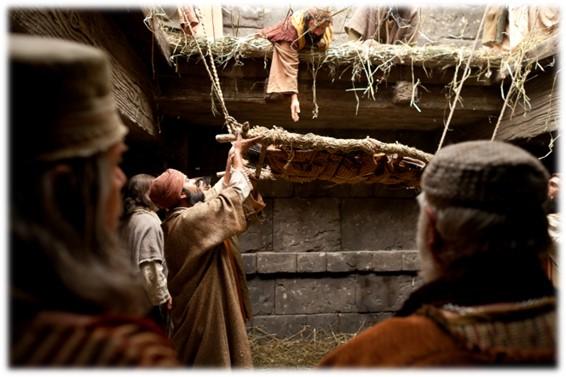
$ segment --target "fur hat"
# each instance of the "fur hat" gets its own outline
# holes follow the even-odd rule
[[[66,158],[86,157],[105,150],[123,139],[128,131],[120,119],[112,93],[111,65],[107,56],[102,50],[74,42],[44,37],[20,35],[13,35],[9,38],[11,123],[13,154],[15,159],[52,161]]]
[[[166,171],[152,181],[149,192],[149,197],[155,204],[162,208],[171,208],[176,205],[180,197],[186,177],[182,172],[174,169],[167,169]]]
[[[435,155],[426,168],[421,179],[421,186],[427,197],[433,204],[444,206],[457,206],[482,209],[487,211],[508,213],[512,211],[533,209],[541,207],[547,196],[547,183],[549,176],[544,166],[532,155],[520,148],[504,142],[493,142],[484,140],[465,142],[451,145],[442,149]]]

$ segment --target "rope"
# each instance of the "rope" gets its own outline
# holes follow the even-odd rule
[[[260,126],[256,126],[246,131],[246,136],[250,138],[259,137],[261,144],[271,144],[275,146],[287,146],[298,149],[307,149],[325,151],[332,153],[342,152],[344,153],[361,151],[370,154],[378,153],[397,154],[413,158],[428,163],[433,155],[398,143],[384,143],[368,137],[364,139],[336,139],[331,137],[321,136],[312,133],[304,134],[292,133],[278,127],[274,127],[270,129]]]
[[[450,112],[445,125],[437,150],[437,152],[441,149],[443,144],[452,118],[458,101],[460,97],[461,90],[465,81],[470,75],[470,65],[473,54],[477,47],[478,41],[481,33],[483,29],[483,25],[487,15],[487,6],[483,14],[474,42],[472,50],[469,56],[464,69],[461,80],[457,88],[456,94],[453,102],[450,108]]]
[[[232,116],[230,116],[226,106],[221,87],[213,56],[210,42],[207,35],[204,23],[202,22],[203,18],[201,13],[199,7],[195,6],[195,14],[202,28],[204,38],[206,42],[207,50],[207,54],[210,60],[211,70],[209,67],[205,56],[196,38],[195,33],[189,21],[188,25],[195,43],[203,61],[206,70],[212,83],[213,91],[219,102],[224,116],[225,124],[230,133],[234,134],[238,133],[242,125],[235,120]]]
[[[240,124],[230,115],[226,107],[212,53],[212,48],[204,26],[199,8],[195,6],[195,13],[203,27],[203,32],[208,52],[211,68],[208,67],[208,63],[202,50],[189,23],[190,30],[211,82],[215,94],[220,102],[226,125],[232,135],[242,132],[246,138],[260,137],[260,142],[263,146],[259,164],[254,174],[258,177],[262,174],[263,157],[265,159],[266,146],[270,144],[290,148],[290,152],[294,156],[294,149],[309,149],[317,151],[325,151],[332,153],[364,152],[371,155],[375,153],[397,154],[419,160],[426,164],[430,161],[432,155],[411,147],[396,143],[392,144],[383,143],[368,137],[364,139],[335,139],[331,137],[320,136],[310,133],[304,135],[289,132],[275,126],[271,129],[259,126],[249,129],[249,123]],[[313,58],[313,85],[316,85],[316,72],[320,67],[315,70]],[[292,162],[291,157],[286,164]]]

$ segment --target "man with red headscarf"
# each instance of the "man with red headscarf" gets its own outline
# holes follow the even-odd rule
[[[190,366],[239,367],[252,367],[252,359],[244,321],[251,318],[251,306],[249,302],[245,275],[235,237],[247,229],[249,216],[265,207],[260,197],[253,199],[253,187],[243,170],[242,153],[255,141],[238,139],[229,153],[225,177],[209,190],[203,191],[191,180],[178,170],[169,169],[154,180],[150,188],[150,198],[157,205],[168,210],[168,215],[163,223],[165,243],[165,254],[169,269],[168,287],[173,300],[171,315],[173,328],[172,339],[181,361]]]

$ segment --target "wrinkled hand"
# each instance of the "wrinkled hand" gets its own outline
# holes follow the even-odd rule
[[[300,118],[299,119],[300,109],[300,103],[297,96],[293,95],[291,102],[290,108],[291,112],[291,117],[294,122],[297,122]]]

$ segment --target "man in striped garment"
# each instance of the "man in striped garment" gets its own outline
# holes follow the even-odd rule
[[[125,176],[119,166],[125,147],[123,140],[127,130],[120,118],[112,94],[111,67],[107,55],[101,50],[73,42],[50,38],[13,35],[9,40],[10,78],[10,140],[11,152],[10,209],[10,362],[13,367],[34,366],[108,367],[113,366],[178,366],[176,355],[169,341],[154,323],[143,319],[148,307],[144,291],[136,269],[131,265],[125,252],[118,248],[117,230],[121,208],[121,189],[125,182]]]

